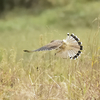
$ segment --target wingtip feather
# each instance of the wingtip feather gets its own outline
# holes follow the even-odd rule
[[[28,53],[32,51],[27,50],[23,50],[24,52],[28,52]]]

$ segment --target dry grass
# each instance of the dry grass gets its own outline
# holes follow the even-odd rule
[[[21,53],[24,55],[20,58],[16,58],[17,56],[17,52],[15,49],[11,49],[8,53],[7,49],[3,50],[2,48],[1,53],[0,72],[0,99],[3,100],[99,100],[100,98],[100,67],[99,69],[100,63],[99,64],[100,56],[100,49],[98,45],[99,42],[97,37],[99,36],[99,31],[98,31],[91,36],[89,41],[88,42],[89,45],[84,45],[85,50],[83,52],[82,56],[80,57],[76,60],[63,59],[57,58],[52,54],[55,52],[42,52],[30,54],[25,54]],[[40,37],[41,46],[44,40],[42,38],[42,34]],[[29,55],[28,57],[25,55]]]
[[[65,7],[61,9],[61,8],[49,10],[46,11],[48,12],[43,12],[40,16],[26,15],[25,16],[22,12],[21,14],[17,16],[12,13],[5,18],[4,20],[0,20],[0,76],[0,100],[100,100],[100,48],[99,43],[100,45],[100,39],[99,41],[100,34],[99,30],[100,28],[99,21],[97,21],[93,22],[89,18],[94,16],[91,15],[96,15],[92,12],[92,10],[85,9],[85,10],[80,10],[80,5],[77,9],[78,4],[74,10],[74,6],[67,6],[70,8],[68,9]],[[57,58],[54,54],[55,51],[45,52],[39,52],[30,54],[28,53],[24,53],[23,50],[26,49],[36,49],[43,45],[47,44],[49,42],[54,39],[61,39],[66,38],[66,34],[67,32],[72,33],[74,32],[80,39],[83,43],[84,48],[83,53],[78,59],[74,60]],[[93,30],[93,26],[91,29],[86,28],[88,27],[83,27],[85,22],[86,21],[88,25],[88,21],[90,21],[91,22],[91,26],[96,24],[98,22],[98,28]],[[68,16],[60,17],[63,19],[58,20],[58,13],[54,13],[57,11],[60,15],[64,10],[66,15],[69,14]],[[97,9],[95,7],[96,7],[98,2],[94,5],[94,8],[90,7],[96,13]],[[71,9],[71,11],[70,11],[66,13],[66,8],[67,10]],[[88,6],[84,4],[84,8],[90,6]],[[75,28],[73,28],[69,25],[74,26],[75,24]],[[83,19],[80,18],[81,14],[83,14],[82,16]],[[79,24],[75,23],[79,21]],[[55,28],[55,22],[57,25]],[[67,29],[67,26],[71,27]],[[65,27],[66,28],[62,28],[64,25]],[[54,25],[51,25],[51,23],[54,24]],[[84,13],[80,13],[81,11]],[[65,20],[64,18],[66,18],[66,22]],[[86,19],[84,19],[85,16]],[[50,26],[47,25],[50,24]],[[84,16],[85,13],[86,15]],[[79,13],[78,12],[79,9]],[[64,24],[65,21],[65,25]]]

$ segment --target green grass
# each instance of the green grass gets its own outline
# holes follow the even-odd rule
[[[80,7],[77,3],[75,10],[71,4],[67,7],[56,8],[42,12],[40,15],[33,16],[32,14],[27,15],[27,13],[20,13],[19,11],[17,16],[13,11],[6,15],[5,19],[0,20],[0,100],[55,100],[99,100],[100,98],[100,67],[99,69],[100,64],[99,59],[100,61],[100,45],[99,47],[100,39],[99,41],[100,34],[98,25],[99,23],[99,19],[92,23],[93,20],[98,17],[99,10],[96,11],[96,8],[98,8],[98,2],[93,3],[88,5],[90,6],[85,6],[85,4],[81,6],[81,10],[79,10]],[[63,39],[67,37],[67,32],[73,33],[79,37],[83,44],[84,48],[82,55],[78,59],[74,60],[66,59],[62,59],[55,56],[53,51],[30,53],[24,53],[22,50],[27,49],[31,50],[36,49],[48,43],[52,40],[57,39]],[[63,12],[66,17],[62,18],[58,16],[58,11],[59,13]],[[81,12],[86,14],[82,20],[79,16]],[[79,18],[74,19],[76,15]],[[83,11],[84,6],[87,7]],[[85,25],[89,22],[89,26]],[[93,12],[95,13],[93,17],[92,15]],[[92,8],[94,11],[90,12]],[[73,20],[75,22],[73,25]],[[68,16],[66,15],[68,12]],[[71,19],[71,15],[73,16]]]

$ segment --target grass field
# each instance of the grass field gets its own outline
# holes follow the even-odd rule
[[[31,14],[28,15],[24,13],[20,13],[16,11],[19,15],[15,15],[13,11],[8,14],[5,18],[0,20],[0,100],[100,100],[100,61],[100,45],[99,47],[100,42],[99,37],[100,37],[99,26],[99,17],[95,15],[99,13],[99,9],[96,13],[96,9],[94,9],[95,14],[94,14],[95,16],[90,17],[92,13],[86,18],[84,14],[88,14],[92,8],[91,7],[87,10],[77,11],[77,7],[81,7],[77,5],[76,10],[72,9],[71,10],[72,13],[65,17],[62,19],[66,18],[70,18],[68,22],[66,20],[65,22],[61,19],[63,18],[58,19],[56,12],[62,12],[67,10],[67,8],[66,7],[60,8],[56,8],[52,10],[48,10],[44,12],[40,15],[38,16],[34,16]],[[82,55],[77,59],[75,60],[57,58],[54,54],[55,51],[40,52],[32,53],[24,53],[22,50],[27,49],[31,50],[36,49],[48,43],[52,40],[57,39],[62,39],[66,38],[68,32],[73,33],[79,37],[83,44],[84,48]],[[99,7],[99,3],[94,3],[90,6],[94,7]],[[84,17],[82,22],[82,19],[78,19],[77,16],[78,14],[82,15]],[[70,19],[71,14],[75,16],[76,19],[72,20],[74,17]],[[69,26],[70,20],[71,22],[70,26],[71,27],[66,27]],[[70,8],[71,5],[67,6]],[[79,21],[73,22],[76,20],[77,20]],[[74,13],[75,10],[77,13]],[[91,24],[88,22],[91,21]],[[94,22],[92,21],[96,19]],[[87,23],[83,22],[86,21]],[[82,25],[79,24],[82,23]]]

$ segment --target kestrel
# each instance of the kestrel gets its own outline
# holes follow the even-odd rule
[[[32,52],[41,51],[50,50],[54,50],[54,48],[57,52],[56,51],[55,55],[62,58],[68,58],[69,57],[71,59],[75,59],[81,54],[81,50],[83,50],[82,42],[79,42],[79,38],[73,34],[69,35],[69,33],[67,33],[67,38],[62,40],[53,40],[48,44],[38,49],[30,51],[28,50],[24,50],[24,52]]]

